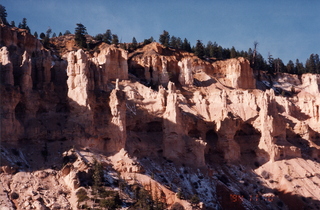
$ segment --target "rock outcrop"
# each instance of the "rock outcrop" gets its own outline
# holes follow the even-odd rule
[[[210,209],[225,208],[277,208],[277,203],[282,202],[285,209],[291,204],[278,193],[274,202],[254,201],[243,192],[252,192],[254,196],[274,192],[278,189],[291,193],[296,192],[306,200],[305,208],[320,199],[317,185],[319,178],[317,173],[320,159],[320,126],[319,75],[304,74],[300,77],[280,74],[275,77],[268,77],[263,73],[257,86],[249,61],[243,58],[236,58],[212,63],[199,59],[191,53],[166,48],[157,43],[152,43],[131,53],[108,44],[98,44],[94,51],[77,50],[72,46],[59,55],[42,47],[41,42],[23,30],[1,26],[0,55],[1,79],[1,170],[0,175],[1,183],[6,190],[4,198],[8,208],[14,206],[18,209],[35,208],[66,209],[77,208],[76,197],[79,190],[89,191],[83,187],[91,184],[96,162],[101,162],[104,175],[111,189],[116,190],[124,182],[157,192],[168,207],[176,205],[191,209],[191,204],[185,199],[197,194],[202,202]],[[230,202],[232,195],[243,195],[244,199]],[[129,188],[125,188],[120,197],[130,197]],[[44,183],[55,187],[49,192]],[[302,176],[298,169],[307,174]]]
[[[243,58],[233,58],[235,59],[230,59],[226,61],[218,61],[213,63],[213,73],[217,78],[222,79],[223,83],[227,86],[234,88],[250,89],[254,89],[256,86],[256,81],[255,81],[252,69],[251,69],[249,61]]]

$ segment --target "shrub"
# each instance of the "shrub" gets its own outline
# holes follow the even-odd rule
[[[11,195],[11,199],[13,199],[14,200],[19,198],[19,194],[15,192],[14,191]]]
[[[115,209],[119,207],[121,204],[121,200],[118,193],[117,193],[111,198],[105,199],[101,199],[99,203],[100,205],[100,207],[111,209]]]
[[[78,199],[78,202],[82,202],[90,198],[87,196],[87,193],[85,189],[81,188],[81,190],[80,188],[76,194]]]
[[[200,202],[199,198],[195,193],[190,200],[190,203],[193,204],[198,204]]]

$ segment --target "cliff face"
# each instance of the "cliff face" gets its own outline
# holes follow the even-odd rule
[[[211,63],[202,60],[189,53],[165,48],[159,44],[152,43],[128,55],[126,51],[106,44],[99,45],[96,51],[88,52],[81,50],[64,51],[60,58],[43,48],[40,42],[24,31],[1,26],[0,54],[1,82],[1,153],[2,160],[0,179],[4,184],[6,205],[20,209],[35,206],[53,208],[60,203],[60,207],[65,209],[76,208],[76,192],[92,175],[94,160],[98,160],[103,164],[105,176],[111,182],[116,179],[111,174],[118,170],[120,178],[133,185],[137,182],[157,193],[169,207],[180,204],[187,209],[193,208],[186,199],[196,193],[202,202],[198,207],[213,209],[247,208],[251,209],[255,206],[275,208],[281,201],[284,208],[290,209],[290,199],[296,199],[290,192],[302,197],[303,206],[318,204],[320,192],[316,186],[320,181],[317,171],[320,159],[320,126],[319,75],[305,74],[300,78],[289,75],[279,75],[273,79],[273,87],[266,86],[271,83],[262,77],[262,82],[256,82],[248,61],[244,57]],[[56,195],[40,186],[41,182],[56,186],[56,190],[67,189],[71,191]],[[271,192],[275,202],[249,199],[253,196],[261,196]],[[245,199],[233,201],[231,195],[239,196],[243,194]],[[44,192],[40,195],[32,194],[36,187]],[[19,191],[21,195],[14,200],[11,195]],[[39,186],[29,184],[40,178]],[[178,188],[183,192],[183,196],[177,196]],[[278,94],[280,88],[284,94]],[[23,188],[24,182],[28,184]]]
[[[213,64],[213,75],[220,79],[221,78],[226,86],[229,86],[234,88],[253,89],[256,87],[256,82],[253,75],[253,71],[251,69],[249,61],[243,58],[236,58],[226,61],[218,61],[214,63]]]

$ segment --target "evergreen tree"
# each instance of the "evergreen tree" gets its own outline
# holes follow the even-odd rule
[[[205,49],[205,53],[207,57],[213,57],[214,55],[214,46],[212,42],[210,41],[209,40]]]
[[[97,193],[101,186],[102,186],[103,176],[103,172],[101,163],[100,163],[96,160],[94,158],[93,169],[93,176],[92,174],[93,182],[93,190]]]
[[[195,194],[194,194],[190,200],[190,203],[194,206],[198,204],[199,204],[200,200],[198,196]]]
[[[170,40],[170,44],[169,44],[171,48],[173,48],[178,49],[177,44],[177,38],[174,36],[172,36]]]
[[[154,42],[154,38],[152,36],[148,39],[144,39],[143,45],[146,45],[151,43]]]
[[[40,35],[40,38],[43,39],[47,36],[42,32]]]
[[[62,32],[59,32],[59,36],[58,34],[59,37],[62,36]]]
[[[180,37],[178,37],[176,41],[177,49],[181,49],[182,45],[182,41]]]
[[[247,57],[246,57],[250,62],[250,64],[253,59],[253,52],[252,48],[249,48],[247,52]]]
[[[182,44],[181,49],[187,51],[187,52],[191,52],[192,51],[191,48],[190,42],[185,38]]]
[[[102,42],[103,41],[104,35],[100,33],[98,34],[93,38],[97,41],[100,42]]]
[[[133,37],[132,42],[132,46],[133,50],[137,49],[138,46],[137,41],[135,37]]]
[[[278,73],[283,72],[281,73],[285,72],[286,69],[284,65],[282,60],[279,58],[278,58],[273,61],[274,65],[275,72]]]
[[[222,51],[222,55],[223,59],[229,59],[230,57],[231,52],[229,48],[224,49]]]
[[[85,36],[87,33],[86,27],[82,24],[80,23],[76,23],[77,27],[75,29],[75,41],[78,46],[82,48],[86,48],[87,44],[86,41],[87,41]]]
[[[112,34],[110,29],[108,29],[104,35],[103,40],[103,42],[108,43],[106,44],[111,44],[112,40]]]
[[[52,38],[53,38],[57,37],[55,32],[54,34],[53,32]]]
[[[66,30],[64,34],[64,35],[68,35],[72,33],[68,30]]]
[[[320,74],[320,59],[318,54],[315,54],[314,57],[316,68],[316,72],[314,73]]]
[[[224,50],[222,47],[222,46],[219,45],[218,48],[218,57],[219,55],[218,59],[224,59],[224,58],[223,54]]]
[[[313,54],[312,53],[308,59],[307,59],[305,67],[306,68],[306,72],[310,73],[314,73],[316,72],[316,68],[317,64],[316,66],[315,55]]]
[[[286,66],[286,71],[291,74],[296,74],[294,64],[292,60],[289,60],[288,64]]]
[[[7,18],[7,14],[6,10],[4,6],[0,4],[0,20],[1,18],[0,22],[1,24],[1,22],[6,25],[8,25],[7,19],[5,18]]]
[[[23,29],[26,29],[27,25],[27,19],[25,18],[23,18],[21,25],[22,30]]]
[[[233,45],[230,51],[230,58],[236,58],[237,57],[237,53],[234,46]]]
[[[21,24],[20,22],[18,27],[22,29],[26,29],[29,33],[31,32],[29,26],[27,24],[27,19],[25,18],[24,17]]]
[[[205,54],[204,49],[204,47],[201,41],[199,40],[198,39],[196,44],[195,51],[195,55],[202,59],[203,58]]]
[[[162,34],[160,35],[159,40],[160,44],[164,45],[165,47],[169,47],[170,37],[169,32],[168,32],[164,30]]]
[[[13,27],[17,27],[15,25],[15,21],[11,21],[10,25]]]
[[[150,44],[151,43],[149,39],[144,39],[143,44],[144,46]]]
[[[35,36],[33,37],[38,38],[38,34],[35,30],[34,35]]]
[[[298,72],[296,73],[300,75],[306,72],[305,71],[302,61],[301,63],[299,60],[300,59],[296,59],[295,66],[295,72]]]
[[[50,38],[51,32],[52,34],[52,30],[53,29],[49,28],[48,29],[46,32],[46,37],[49,38]]]
[[[211,56],[217,59],[222,59],[222,50],[221,46],[217,46],[219,45],[215,42],[213,44],[213,56]]]
[[[115,34],[113,34],[112,37],[112,43],[111,44],[119,45],[117,44],[119,44],[119,40],[117,35]]]
[[[271,54],[269,52],[268,57],[268,72],[269,74],[273,74],[274,72],[274,60]]]
[[[255,60],[255,68],[259,70],[258,75],[260,71],[261,70],[265,70],[266,72],[267,68],[267,64],[265,60],[261,54],[259,53],[257,53]],[[243,57],[245,57],[244,55]]]

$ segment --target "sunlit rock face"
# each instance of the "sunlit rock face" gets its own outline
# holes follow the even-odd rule
[[[249,61],[241,57],[237,58],[229,59],[225,61],[218,61],[213,63],[213,74],[218,78],[227,86],[229,86],[235,88],[249,89],[253,89],[256,87],[256,83]]]
[[[124,180],[130,185],[137,184],[152,190],[153,195],[158,194],[169,207],[182,206],[186,209],[192,209],[192,204],[186,199],[197,193],[201,201],[197,207],[203,209],[262,208],[276,208],[281,201],[284,209],[290,209],[290,203],[284,197],[296,198],[292,194],[300,196],[306,208],[320,200],[318,184],[320,180],[318,171],[320,158],[320,110],[319,75],[306,74],[301,76],[282,74],[271,77],[262,72],[260,82],[256,80],[248,60],[241,58],[212,62],[200,59],[193,54],[164,47],[157,43],[152,43],[130,53],[115,46],[100,43],[92,52],[69,47],[61,54],[43,48],[39,41],[23,30],[1,26],[0,55],[1,79],[1,160],[0,178],[6,205],[9,209],[15,205],[17,209],[36,208],[58,208],[68,209],[77,208],[76,192],[92,181],[95,160],[102,161],[104,177],[115,190],[119,187],[114,184]],[[276,196],[274,202],[256,201],[249,198],[260,194]],[[241,194],[246,195],[245,201],[234,202],[229,199]],[[19,192],[19,198],[12,199],[12,192]],[[43,187],[45,183],[52,188],[50,192]],[[184,193],[182,197],[178,195],[179,189]],[[35,196],[37,190],[42,191]]]

